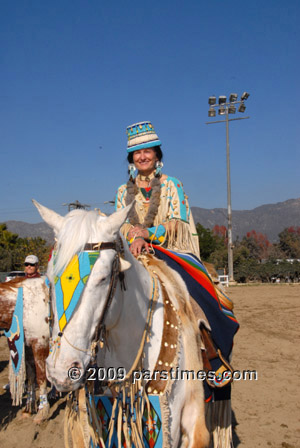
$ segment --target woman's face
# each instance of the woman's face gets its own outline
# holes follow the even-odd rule
[[[147,149],[143,149],[135,151],[134,150],[133,157],[133,161],[139,173],[143,174],[144,175],[148,175],[152,173],[155,169],[155,163],[158,159],[155,150],[152,148],[145,148]]]

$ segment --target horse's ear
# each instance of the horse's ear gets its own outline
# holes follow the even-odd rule
[[[33,204],[35,205],[40,214],[43,219],[54,231],[57,235],[63,224],[64,218],[55,212],[42,205],[33,199],[32,200]]]
[[[102,227],[104,223],[107,228],[109,232],[114,234],[118,233],[121,227],[126,220],[131,210],[135,203],[135,201],[134,200],[131,204],[114,213],[111,215],[104,221],[101,220],[101,225]]]

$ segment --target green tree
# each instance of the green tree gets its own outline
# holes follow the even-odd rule
[[[237,282],[244,283],[251,281],[258,281],[259,279],[259,271],[260,265],[257,260],[249,258],[250,259],[245,259],[238,264],[234,266],[234,277]]]
[[[244,237],[240,242],[236,239],[234,246],[233,256],[234,276],[235,280],[241,283],[257,280],[258,278],[259,260],[257,256],[259,252],[257,244],[255,243],[255,239],[251,237]]]
[[[14,247],[17,241],[18,237],[18,235],[8,231],[7,228],[6,224],[0,224],[0,247],[9,249]]]
[[[224,226],[215,226],[213,230],[208,229],[203,227],[199,222],[196,227],[199,236],[200,252],[202,261],[207,261],[213,264],[217,268],[227,268],[228,261],[227,260],[227,248],[226,235],[227,231]]]
[[[300,227],[295,228],[293,227],[292,227],[284,229],[280,234],[279,232],[279,246],[280,250],[284,253],[286,258],[299,259],[300,259]]]
[[[240,243],[249,249],[249,254],[250,258],[255,259],[261,261],[268,258],[272,245],[268,240],[266,236],[259,232],[252,230],[251,232],[247,232],[246,237],[245,235]]]
[[[289,263],[285,259],[287,258],[300,259],[300,227],[296,228],[292,227],[283,231],[279,235],[279,243],[270,244],[266,236],[259,232],[253,230],[245,235],[242,240],[236,239],[234,243],[233,255],[234,275],[235,279],[239,282],[257,281],[270,282],[275,277],[281,277],[281,279],[290,278],[295,281],[298,281],[300,274],[300,262]],[[203,227],[201,224],[197,224],[197,230],[199,237],[201,257],[204,261],[208,261],[213,264],[217,268],[225,268],[228,272],[228,265],[227,230],[225,226],[215,226],[212,231]],[[282,259],[282,263],[277,261]]]
[[[40,267],[46,268],[51,248],[47,245],[46,241],[39,237],[35,238],[21,238],[16,234],[9,232],[5,224],[0,224],[0,271],[22,270],[25,257],[30,254],[34,254],[37,255],[40,261]]]
[[[18,235],[8,231],[6,224],[0,224],[0,271],[8,271],[12,269],[14,256],[13,252],[18,240]]]
[[[204,228],[199,222],[196,226],[196,228],[199,240],[200,250],[202,260],[207,261],[212,253],[214,252],[217,246],[217,242],[213,235],[212,231],[208,228]]]
[[[225,268],[226,272],[228,272],[228,251],[227,247],[223,245],[218,247],[217,248],[210,256],[208,261],[214,265],[217,269],[224,268]]]
[[[276,262],[276,260],[285,258],[285,254],[282,251],[277,243],[273,243],[275,244],[272,244],[270,248],[269,248],[267,260],[269,262]]]

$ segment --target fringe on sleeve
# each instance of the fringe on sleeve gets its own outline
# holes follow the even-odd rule
[[[188,223],[175,219],[171,219],[166,225],[166,233],[165,244],[167,248],[179,251],[180,252],[191,252],[200,258],[199,250],[198,239],[197,235],[193,235],[192,230],[190,223]]]
[[[127,237],[127,235],[129,231],[132,226],[130,223],[125,222],[122,226],[121,228],[121,232],[126,239]]]

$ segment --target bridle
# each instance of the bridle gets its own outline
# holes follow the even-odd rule
[[[111,304],[113,299],[118,281],[119,279],[121,286],[121,288],[125,290],[124,273],[120,271],[120,257],[124,257],[124,249],[123,244],[121,238],[119,238],[113,242],[105,242],[93,244],[94,243],[89,243],[85,245],[84,250],[106,250],[111,249],[116,251],[112,264],[111,275],[109,287],[107,295],[105,301],[103,310],[100,318],[95,330],[94,336],[92,340],[91,346],[92,350],[92,362],[94,362],[97,354],[98,349],[99,345],[101,348],[107,343],[106,338],[106,328],[105,321]]]
[[[104,250],[115,250],[116,252],[112,264],[110,283],[103,310],[100,318],[97,324],[91,344],[91,362],[95,362],[99,345],[102,348],[106,342],[106,327],[105,322],[112,300],[114,296],[118,281],[119,279],[121,286],[121,288],[125,290],[124,273],[120,271],[120,257],[124,257],[124,250],[123,243],[120,237],[118,239],[112,242],[86,243],[82,251],[99,251],[99,253]],[[89,352],[89,350],[79,348],[75,346],[70,342],[68,340],[66,336],[63,332],[59,332],[57,340],[59,348],[60,346],[60,338],[64,336],[68,344],[78,351]],[[53,342],[55,346],[56,341]]]

